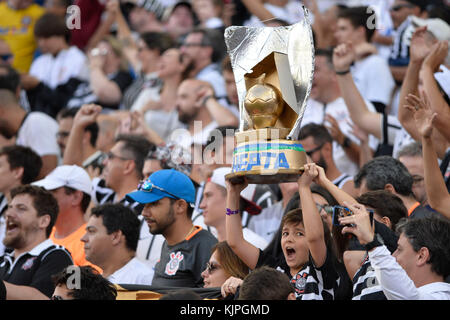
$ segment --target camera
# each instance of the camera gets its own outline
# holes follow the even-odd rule
[[[348,225],[344,225],[340,224],[339,219],[339,218],[349,216],[354,214],[349,208],[341,206],[333,206],[332,225],[340,227],[349,226],[353,227],[356,226],[352,224]],[[373,223],[373,217],[374,211],[370,209],[366,209],[369,213],[371,226]]]

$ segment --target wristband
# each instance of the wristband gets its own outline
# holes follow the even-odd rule
[[[202,105],[204,106],[209,99],[214,97],[211,95],[207,95],[209,96],[204,97],[202,101]]]
[[[336,71],[334,72],[338,75],[345,75],[349,73],[350,71],[350,69],[348,69],[344,71]]]
[[[234,215],[239,213],[239,210],[232,210],[228,208],[226,208],[226,215]]]
[[[369,251],[376,247],[384,245],[384,242],[382,238],[379,234],[375,234],[374,237],[374,239],[370,242],[364,245],[366,251]]]

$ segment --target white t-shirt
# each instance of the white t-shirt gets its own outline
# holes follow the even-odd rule
[[[390,71],[387,61],[380,56],[374,54],[356,62],[351,68],[351,72],[355,83],[363,98],[369,101],[376,102],[380,102],[387,106],[390,104],[393,91],[395,87],[395,82]]]
[[[336,120],[342,133],[355,143],[360,144],[359,139],[351,133],[352,129],[349,123],[352,123],[348,109],[343,98],[340,97],[335,100],[327,104],[325,108],[323,103],[310,99],[308,100],[304,115],[302,119],[301,126],[302,127],[311,122],[328,126],[328,123],[324,123],[324,118],[325,114],[329,114],[336,119]],[[335,141],[333,141],[333,158],[339,170],[342,172],[352,176],[356,175],[360,167],[347,156],[342,146],[341,146]],[[375,151],[380,141],[372,135],[369,135],[369,146]],[[375,108],[370,102],[366,100],[367,107],[370,111],[375,112]]]
[[[263,209],[259,215],[252,216],[249,221],[248,228],[252,230],[256,233],[262,237],[269,243],[278,230],[282,219],[284,210],[283,209],[281,200],[273,205],[269,207]]]
[[[173,131],[167,141],[173,141],[178,145],[188,150],[190,150],[192,144],[206,145],[208,137],[212,130],[218,127],[217,122],[213,121],[204,127],[201,125],[201,121],[197,121],[200,123],[194,125],[194,129],[198,127],[198,130],[194,130],[194,135],[191,135],[189,131],[184,128],[180,128]]]
[[[106,278],[112,283],[115,284],[130,284],[151,285],[153,279],[154,271],[140,261],[134,256],[128,263],[118,270]]]
[[[41,112],[29,112],[18,133],[16,143],[18,145],[29,147],[35,151],[39,156],[50,155],[60,155],[59,147],[57,143],[56,136],[59,127],[57,121],[46,114]]]
[[[87,64],[87,60],[85,54],[75,46],[72,46],[59,52],[56,57],[48,53],[40,56],[33,62],[30,68],[30,74],[38,79],[52,89],[54,89],[59,85],[66,83],[71,78],[77,78],[88,81],[89,77],[89,72]]]

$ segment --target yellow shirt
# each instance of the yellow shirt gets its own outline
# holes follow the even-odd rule
[[[46,11],[42,7],[36,4],[31,5],[25,9],[19,10],[10,9],[6,1],[1,3],[0,4],[0,38],[7,42],[14,56],[13,65],[14,68],[21,73],[27,73],[32,62],[34,53],[36,49],[37,45],[34,35],[34,27],[36,20]]]
[[[88,265],[94,268],[102,274],[101,268],[87,261],[85,255],[84,248],[84,244],[81,239],[85,233],[86,223],[78,229],[67,237],[60,239],[55,238],[55,232],[56,230],[54,226],[50,238],[54,243],[65,247],[71,254],[75,265],[79,266],[83,266]]]

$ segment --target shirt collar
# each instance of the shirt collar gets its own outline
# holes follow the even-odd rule
[[[28,254],[32,256],[37,256],[42,252],[54,244],[51,239],[46,239],[46,240],[42,242],[29,251],[25,253],[24,252],[21,256],[25,254]],[[14,251],[9,254],[12,256],[14,256]]]

